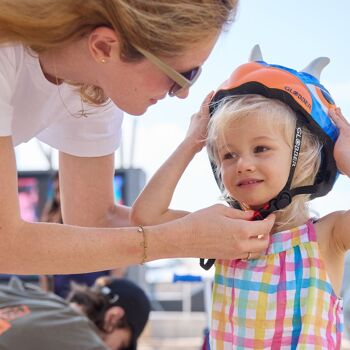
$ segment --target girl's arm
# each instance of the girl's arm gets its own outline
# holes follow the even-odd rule
[[[334,155],[338,169],[345,175],[350,176],[350,125],[341,112],[339,108],[330,111],[330,116],[340,131],[340,134],[334,148]],[[339,250],[344,252],[350,249],[350,236],[349,232],[350,222],[350,210],[331,214],[328,216],[330,220],[332,228],[332,239],[335,247]]]
[[[186,137],[172,154],[158,170],[148,183],[133,205],[131,212],[131,221],[135,223],[144,225],[162,223],[182,217],[189,213],[185,211],[173,210],[169,209],[170,203],[179,180],[196,153],[200,151],[205,144],[207,129],[209,118],[209,104],[212,94],[211,92],[205,99],[202,104],[200,111],[192,116],[191,122]]]

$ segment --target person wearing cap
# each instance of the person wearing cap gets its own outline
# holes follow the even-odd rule
[[[94,286],[89,287],[74,285],[67,301],[52,293],[47,293],[36,286],[24,283],[16,277],[13,277],[8,285],[0,286],[0,349],[16,349],[37,350],[43,349],[58,350],[135,350],[137,346],[137,340],[144,328],[148,320],[150,311],[150,301],[142,289],[129,280],[103,277],[97,280]]]

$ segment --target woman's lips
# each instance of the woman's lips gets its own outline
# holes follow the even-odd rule
[[[156,99],[150,99],[150,104],[152,104],[152,105],[157,103],[159,101]]]

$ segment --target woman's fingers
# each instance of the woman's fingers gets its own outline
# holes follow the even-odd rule
[[[245,233],[241,239],[245,240],[245,244],[243,248],[244,252],[241,257],[241,259],[252,260],[250,259],[255,259],[266,253],[267,248],[269,243],[271,231],[275,221],[275,215],[271,213],[266,219],[258,221],[249,221],[242,224],[246,226],[245,229]],[[246,258],[249,257],[249,259]]]
[[[213,91],[206,96],[201,105],[200,109],[198,113],[201,118],[209,119],[209,106],[214,93]]]
[[[214,94],[214,91],[211,91],[205,98],[202,103],[201,106],[200,112],[203,113],[208,114],[209,106],[209,105]]]
[[[226,208],[225,215],[234,219],[241,219],[249,221],[249,226],[248,224],[247,229],[250,234],[250,238],[263,238],[267,234],[269,234],[274,224],[275,220],[275,214],[270,214],[265,220],[250,221],[254,215],[254,211],[250,210],[251,211],[244,211],[227,207]]]
[[[274,215],[270,215],[267,219],[260,221],[250,221],[254,213],[248,213],[221,205],[216,205],[191,214],[186,219],[188,224],[192,229],[192,238],[195,237],[195,241],[192,241],[192,254],[195,249],[198,248],[197,254],[201,257],[208,258],[235,259],[247,258],[249,253],[253,258],[265,253],[269,242],[269,236],[275,220]]]

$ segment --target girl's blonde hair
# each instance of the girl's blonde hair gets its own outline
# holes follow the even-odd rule
[[[207,150],[211,161],[214,165],[214,170],[219,179],[221,175],[220,173],[221,163],[218,155],[217,144],[218,140],[222,140],[224,136],[224,130],[234,121],[239,121],[250,116],[257,115],[271,123],[271,127],[277,132],[281,132],[285,140],[292,150],[297,117],[294,111],[287,105],[278,100],[268,98],[258,95],[243,95],[226,98],[222,101],[216,110],[209,123],[208,132]],[[307,128],[303,127],[302,143],[298,161],[295,171],[291,187],[294,188],[313,184],[321,162],[320,157],[322,146],[321,142],[318,137],[311,133]],[[307,205],[310,195],[297,195],[292,199],[292,203],[285,208],[276,212],[276,219],[273,231],[279,231],[291,223],[296,217],[300,218],[304,217],[305,221],[309,218],[309,213]],[[235,204],[239,204],[237,200],[231,197],[221,183],[221,190],[226,200]]]
[[[160,56],[170,56],[179,55],[193,44],[204,41],[208,38],[220,33],[224,26],[228,24],[233,20],[237,6],[239,0],[70,0],[0,0],[0,44],[7,43],[21,43],[39,53],[73,42],[87,35],[94,29],[101,26],[105,26],[115,29],[121,44],[121,58],[128,61],[141,59],[141,54],[135,50],[135,46],[142,48]],[[82,85],[80,89],[82,97],[94,104],[102,104],[108,99],[100,88],[94,86]]]

